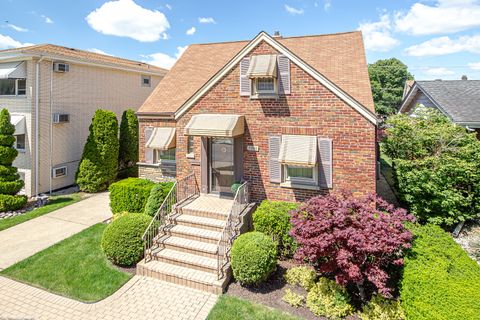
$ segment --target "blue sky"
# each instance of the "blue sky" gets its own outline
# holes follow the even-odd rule
[[[417,79],[459,79],[462,74],[468,75],[469,79],[480,79],[480,0],[381,0],[348,1],[344,0],[224,1],[123,0],[107,1],[91,0],[69,1],[0,0],[0,50],[29,44],[52,43],[82,49],[97,51],[117,56],[144,61],[167,67],[171,66],[185,47],[192,43],[227,41],[250,39],[263,30],[270,33],[278,29],[283,36],[292,36],[341,32],[362,29],[369,62],[391,57],[396,57],[405,62]]]

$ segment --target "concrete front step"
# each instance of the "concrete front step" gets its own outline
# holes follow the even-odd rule
[[[154,259],[157,261],[173,264],[179,266],[191,268],[202,271],[216,274],[217,270],[217,259],[212,258],[175,250],[171,249],[164,249],[159,251],[154,254]]]
[[[174,224],[204,229],[215,231],[222,231],[226,223],[225,219],[219,220],[221,219],[215,219],[199,216],[184,214],[180,214],[180,215],[170,218],[171,223]]]
[[[179,237],[192,240],[200,241],[213,244],[217,244],[222,235],[222,231],[215,231],[199,228],[192,227],[181,225],[171,225],[164,229],[165,234],[167,235]]]
[[[198,255],[214,259],[218,258],[217,257],[217,244],[209,243],[204,242],[185,238],[181,237],[171,236],[163,236],[157,240],[159,247],[159,249],[154,250],[154,254],[165,248],[174,250]]]
[[[186,215],[195,216],[213,219],[222,220],[226,220],[228,214],[221,212],[216,212],[204,210],[194,209],[190,209],[185,207],[177,208],[178,212],[179,212]]]
[[[217,274],[192,269],[154,260],[147,262],[143,260],[137,264],[137,274],[139,275],[152,277],[161,280],[166,281],[217,294],[221,294],[230,279],[230,273],[219,280],[217,278]]]

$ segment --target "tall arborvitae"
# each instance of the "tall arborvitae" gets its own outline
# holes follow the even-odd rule
[[[120,126],[119,143],[120,142],[118,163],[119,167],[119,176],[125,177],[130,176],[135,176],[136,170],[135,171],[136,165],[139,159],[139,123],[134,111],[135,110],[129,109],[124,111],[122,117]]]

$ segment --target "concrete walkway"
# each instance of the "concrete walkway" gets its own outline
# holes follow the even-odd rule
[[[100,193],[78,202],[47,214],[12,227],[0,232],[0,270],[4,269],[38,252],[95,224],[108,219],[112,216],[109,206],[109,200],[108,193]]]
[[[180,320],[204,320],[216,302],[217,295],[146,277],[135,276],[119,290],[109,297],[99,302],[89,304],[80,302],[53,294],[0,276],[0,319],[31,319],[48,320],[52,319],[73,320],[141,320],[145,319]]]

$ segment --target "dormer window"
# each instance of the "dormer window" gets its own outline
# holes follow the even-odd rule
[[[277,55],[255,55],[251,57],[249,67],[247,72],[247,76],[250,80],[252,85],[251,86],[252,90],[251,95],[252,98],[276,98],[278,93],[277,76]]]

